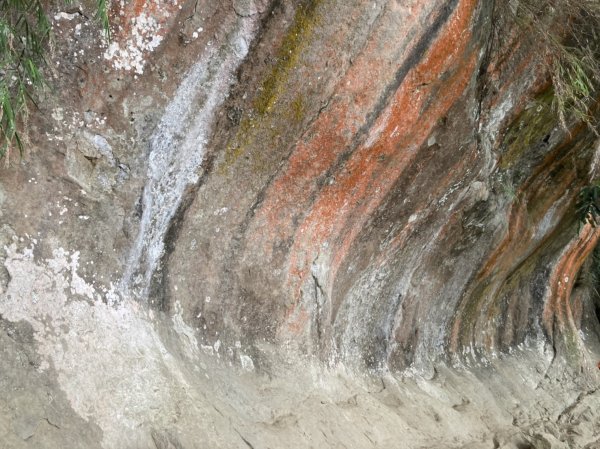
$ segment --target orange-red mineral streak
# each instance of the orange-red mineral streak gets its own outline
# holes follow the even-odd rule
[[[543,312],[543,323],[547,333],[553,338],[555,330],[577,332],[573,311],[571,305],[571,293],[578,273],[582,265],[596,245],[600,236],[600,228],[593,228],[590,224],[586,224],[579,233],[564,250],[549,280],[549,290]]]
[[[336,174],[335,183],[324,188],[308,215],[297,231],[290,254],[289,277],[290,286],[297,295],[295,303],[289,313],[289,317],[300,318],[307,316],[294,310],[299,304],[299,288],[310,271],[312,262],[322,251],[326,243],[334,243],[329,248],[336,248],[330,262],[327,288],[331,289],[336,273],[361,229],[409,164],[414,158],[436,124],[464,92],[473,75],[477,61],[476,49],[469,46],[471,38],[470,25],[477,2],[473,0],[463,0],[421,62],[410,72],[394,95],[393,99],[373,127],[365,145],[354,152],[341,172]],[[291,319],[288,323],[289,330],[302,328],[303,324]],[[447,79],[440,80],[442,74],[451,74]],[[433,95],[436,101],[430,101]]]
[[[250,245],[263,252],[267,258],[271,257],[272,248],[280,242],[288,241],[295,233],[296,222],[309,208],[319,189],[316,180],[322,179],[342,154],[350,145],[365,120],[365,112],[373,109],[380,94],[377,87],[386,83],[383,67],[385,68],[393,62],[380,54],[382,44],[377,32],[373,32],[375,37],[368,41],[363,51],[356,57],[346,73],[337,84],[329,105],[318,117],[305,134],[306,138],[302,139],[293,151],[282,174],[277,177],[264,195],[265,199],[260,209],[256,211],[254,225],[259,232],[250,232]],[[398,28],[397,39],[384,45],[402,49],[402,44],[411,30]],[[426,8],[426,2],[417,2],[411,10],[411,16],[416,22]],[[310,313],[294,312],[293,307],[288,313],[302,317],[301,324],[290,324],[290,329],[301,330]],[[297,264],[294,258],[289,267],[291,275],[300,277],[302,273],[294,268]],[[409,54],[414,44],[407,46],[398,58],[402,60]],[[295,297],[299,296],[299,283],[294,283]],[[325,216],[321,218],[325,221],[331,219]]]

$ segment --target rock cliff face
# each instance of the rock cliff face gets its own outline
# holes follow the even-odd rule
[[[112,2],[113,41],[105,42],[87,15],[94,2],[83,2],[79,12],[52,11],[56,44],[47,73],[51,86],[25,123],[29,139],[24,157],[12,155],[0,172],[0,350],[0,448],[282,448],[286,447],[472,448],[600,448],[598,377],[600,325],[594,253],[600,230],[578,224],[573,207],[579,190],[596,178],[599,143],[587,126],[572,120],[564,129],[553,108],[546,58],[535,39],[509,20],[492,0],[275,1],[271,0],[133,0]]]

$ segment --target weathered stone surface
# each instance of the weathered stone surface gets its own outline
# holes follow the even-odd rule
[[[493,15],[493,2],[469,0],[284,1],[136,0],[112,3],[113,42],[107,43],[87,16],[94,2],[81,2],[83,14],[51,12],[57,44],[48,76],[57,89],[46,92],[27,122],[28,151],[0,169],[0,429],[0,448],[74,447],[135,448],[304,448],[595,447],[600,427],[597,362],[600,358],[600,326],[593,286],[585,282],[600,230],[577,225],[573,209],[578,190],[595,178],[599,144],[593,132],[574,120],[565,131],[554,113],[545,60],[534,41]]]

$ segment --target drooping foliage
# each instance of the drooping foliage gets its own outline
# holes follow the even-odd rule
[[[50,23],[41,0],[0,0],[0,159],[15,146],[22,153],[24,144],[20,133],[21,121],[26,117],[28,102],[34,104],[35,91],[45,84],[41,69],[44,65],[47,46],[51,31]],[[108,37],[110,38],[107,5],[107,0],[97,0],[97,10],[96,15]]]
[[[25,111],[27,100],[32,98],[33,89],[43,86],[43,80],[39,68],[44,58],[44,49],[50,33],[50,24],[42,5],[39,0],[3,0],[0,4],[0,157],[14,144],[22,151],[22,142],[18,129],[18,122]]]

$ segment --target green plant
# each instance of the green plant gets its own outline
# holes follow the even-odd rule
[[[108,16],[108,9],[107,0],[96,0],[96,18],[100,23],[109,41],[111,37],[109,17]]]
[[[511,203],[518,199],[517,195],[517,191],[510,177],[506,176],[501,179],[500,184],[499,184],[503,195],[508,199]]]
[[[593,185],[584,187],[579,194],[578,201],[576,205],[576,211],[579,221],[584,224],[589,223],[594,227],[598,224],[598,220],[600,216],[600,184]]]
[[[15,145],[21,154],[23,150],[23,143],[20,133],[20,122],[26,117],[28,100],[35,105],[34,92],[46,85],[41,70],[51,31],[51,26],[43,6],[41,0],[0,0],[0,158],[4,157]],[[107,4],[105,0],[97,0],[96,16],[110,39]],[[71,0],[64,0],[67,4]]]

